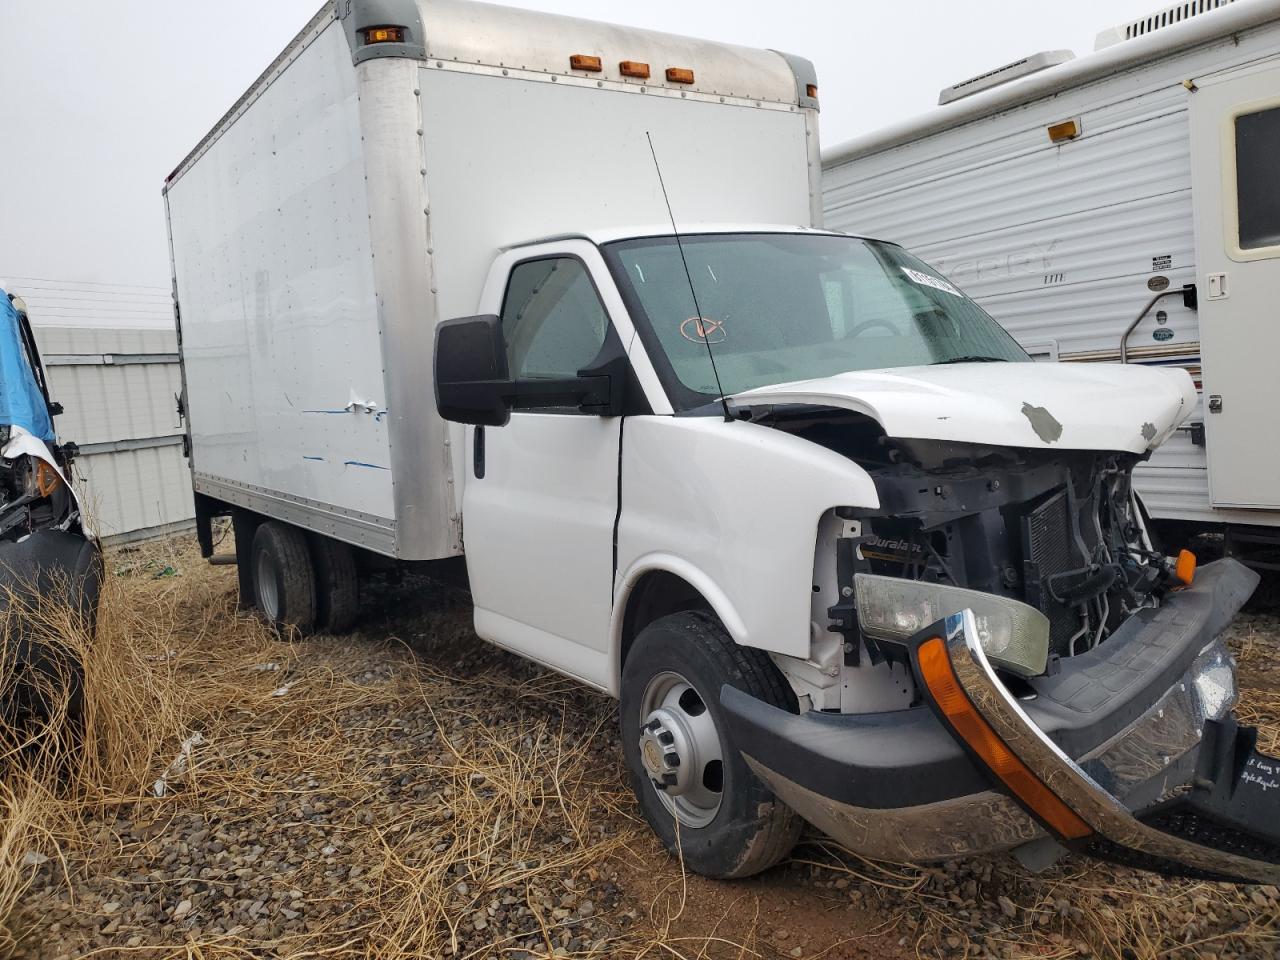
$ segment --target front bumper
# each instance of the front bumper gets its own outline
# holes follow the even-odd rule
[[[1257,584],[1257,576],[1233,560],[1203,566],[1193,587],[1171,596],[1162,608],[1137,614],[1099,648],[1064,662],[1056,676],[1035,679],[1018,698],[1011,694],[988,663],[967,610],[913,639],[908,649],[920,679],[916,649],[931,637],[943,637],[954,673],[972,706],[1019,761],[1090,827],[1091,834],[1070,844],[1091,854],[1166,872],[1267,882],[1280,881],[1280,789],[1271,790],[1268,759],[1253,752],[1250,732],[1236,728],[1230,714],[1236,698],[1234,666],[1219,636]],[[1003,783],[952,728],[936,705],[879,715],[787,714],[726,686],[721,700],[747,762],[782,799],[824,831],[863,855],[882,859],[923,861],[1005,850],[1053,833]]]

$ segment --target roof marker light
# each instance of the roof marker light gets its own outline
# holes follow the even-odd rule
[[[668,67],[665,73],[666,79],[669,83],[692,84],[695,82],[695,75],[693,70],[688,68]]]
[[[570,69],[573,70],[589,72],[602,72],[602,61],[600,57],[591,55],[575,54],[570,57]]]
[[[363,28],[364,41],[366,45],[385,43],[403,43],[405,32],[403,26],[380,26]]]
[[[650,78],[651,73],[649,64],[644,62],[626,60],[619,62],[619,71],[623,76],[646,80]]]

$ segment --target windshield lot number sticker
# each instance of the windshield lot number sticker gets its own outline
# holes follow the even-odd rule
[[[954,296],[963,298],[963,294],[949,283],[941,279],[904,266],[901,268],[904,274],[915,283],[942,291]]]

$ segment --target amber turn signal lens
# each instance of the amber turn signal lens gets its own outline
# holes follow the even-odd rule
[[[975,708],[961,687],[953,669],[943,639],[936,637],[923,642],[918,652],[920,671],[933,698],[953,728],[978,756],[1021,801],[1063,838],[1076,839],[1091,835],[1092,829],[1041,782],[1009,749]]]
[[[48,464],[42,461],[37,461],[35,472],[35,483],[39,497],[49,497],[61,486],[62,482],[56,470]]]
[[[1178,555],[1175,567],[1175,575],[1182,583],[1189,586],[1193,583],[1197,565],[1197,556],[1189,550],[1181,549]]]
[[[649,63],[625,60],[619,63],[619,71],[623,76],[641,79],[649,79],[651,73]]]
[[[398,26],[369,27],[364,30],[365,44],[392,43],[399,43],[404,41],[404,28]]]
[[[589,55],[575,54],[570,57],[570,68],[577,71],[598,72],[602,72],[602,62],[600,57]]]
[[[667,81],[671,83],[692,84],[695,82],[695,75],[693,69],[668,67],[665,74]]]

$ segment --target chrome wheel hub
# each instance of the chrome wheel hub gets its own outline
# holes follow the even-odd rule
[[[256,573],[256,584],[258,605],[263,614],[273,622],[279,618],[279,600],[276,581],[276,571],[274,561],[268,553],[259,557]]]
[[[665,672],[654,677],[647,685],[641,705],[642,725],[639,738],[640,755],[645,771],[664,805],[686,826],[704,827],[714,818],[720,807],[723,783],[723,757],[721,741],[711,713],[694,687],[678,673]]]

